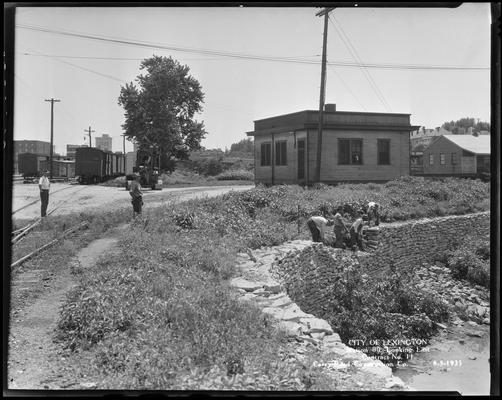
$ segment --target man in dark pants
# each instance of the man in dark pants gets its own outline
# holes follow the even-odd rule
[[[311,216],[307,221],[307,225],[311,233],[313,242],[321,242],[321,243],[325,242],[325,230],[326,226],[332,226],[334,222],[332,219],[327,219],[321,216]]]
[[[50,182],[48,176],[47,178],[48,172],[49,171],[44,171],[41,176],[39,180],[39,186],[41,202],[41,217],[45,217],[48,205],[49,200],[49,196]]]
[[[131,182],[130,189],[130,194],[132,198],[131,202],[133,206],[134,217],[135,217],[140,214],[141,214],[143,202],[142,198],[142,194],[140,182],[140,176],[136,175],[134,180]]]
[[[356,219],[352,225],[350,229],[350,246],[354,251],[358,248],[363,251],[364,250],[362,242],[362,231],[364,223],[363,218],[363,211],[359,209],[356,213]]]

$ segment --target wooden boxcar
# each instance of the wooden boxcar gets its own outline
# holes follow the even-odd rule
[[[52,177],[58,179],[69,179],[75,177],[75,160],[53,160],[52,165]],[[42,170],[50,170],[49,160],[41,160],[40,165]]]
[[[43,167],[42,162],[48,163],[47,162],[48,157],[42,155],[31,153],[20,153],[18,156],[18,166],[19,172],[23,177],[26,182],[30,181],[40,176],[40,172],[42,171]]]
[[[125,174],[125,161],[123,153],[114,153],[94,148],[83,147],[83,148],[76,148],[75,167],[75,175],[78,176],[79,183],[99,183],[115,177],[121,176]]]

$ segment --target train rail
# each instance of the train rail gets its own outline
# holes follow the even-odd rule
[[[35,200],[23,206],[12,212],[12,215],[34,204],[39,201],[40,201],[40,199],[37,195],[36,200]],[[73,186],[68,186],[54,191],[49,194],[53,195],[61,191],[71,188]]]
[[[70,234],[77,230],[87,226],[89,221],[84,221],[66,230],[58,237],[50,242],[46,244],[26,255],[22,257],[13,263],[11,264],[11,268],[15,268],[21,264],[25,261],[39,253],[49,247],[53,245]]]

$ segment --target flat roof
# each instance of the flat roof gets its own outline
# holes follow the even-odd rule
[[[391,113],[369,112],[364,112],[344,111],[340,111],[323,111],[323,114],[341,114],[364,115],[376,115],[399,116],[409,116],[412,114],[406,113]],[[271,119],[282,117],[290,116],[303,113],[319,113],[319,110],[304,110],[295,112],[292,113],[282,114],[270,117],[262,118],[263,119],[254,120],[254,122],[265,121]]]

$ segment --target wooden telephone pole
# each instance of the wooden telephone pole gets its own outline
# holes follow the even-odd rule
[[[327,38],[328,28],[329,12],[334,10],[335,6],[330,8],[324,8],[324,10],[316,14],[316,16],[324,16],[324,25],[323,44],[322,59],[321,76],[320,97],[319,106],[317,147],[316,168],[316,174],[315,181],[320,183],[321,179],[321,164],[322,144],[323,122],[323,115],[325,99],[326,68],[326,62],[327,58],[326,54],[327,48]]]
[[[91,131],[91,127],[90,125],[88,129],[84,129],[84,131],[88,133],[89,139],[89,148],[93,147],[92,146],[92,144],[91,133],[96,131],[92,130]]]
[[[50,98],[52,99],[48,99],[44,100],[47,102],[51,102],[51,126],[50,147],[50,159],[49,161],[50,165],[49,169],[50,173],[50,175],[49,179],[52,180],[53,176],[53,123],[54,117],[53,108],[54,102],[59,102],[62,100],[56,100],[58,99]]]

